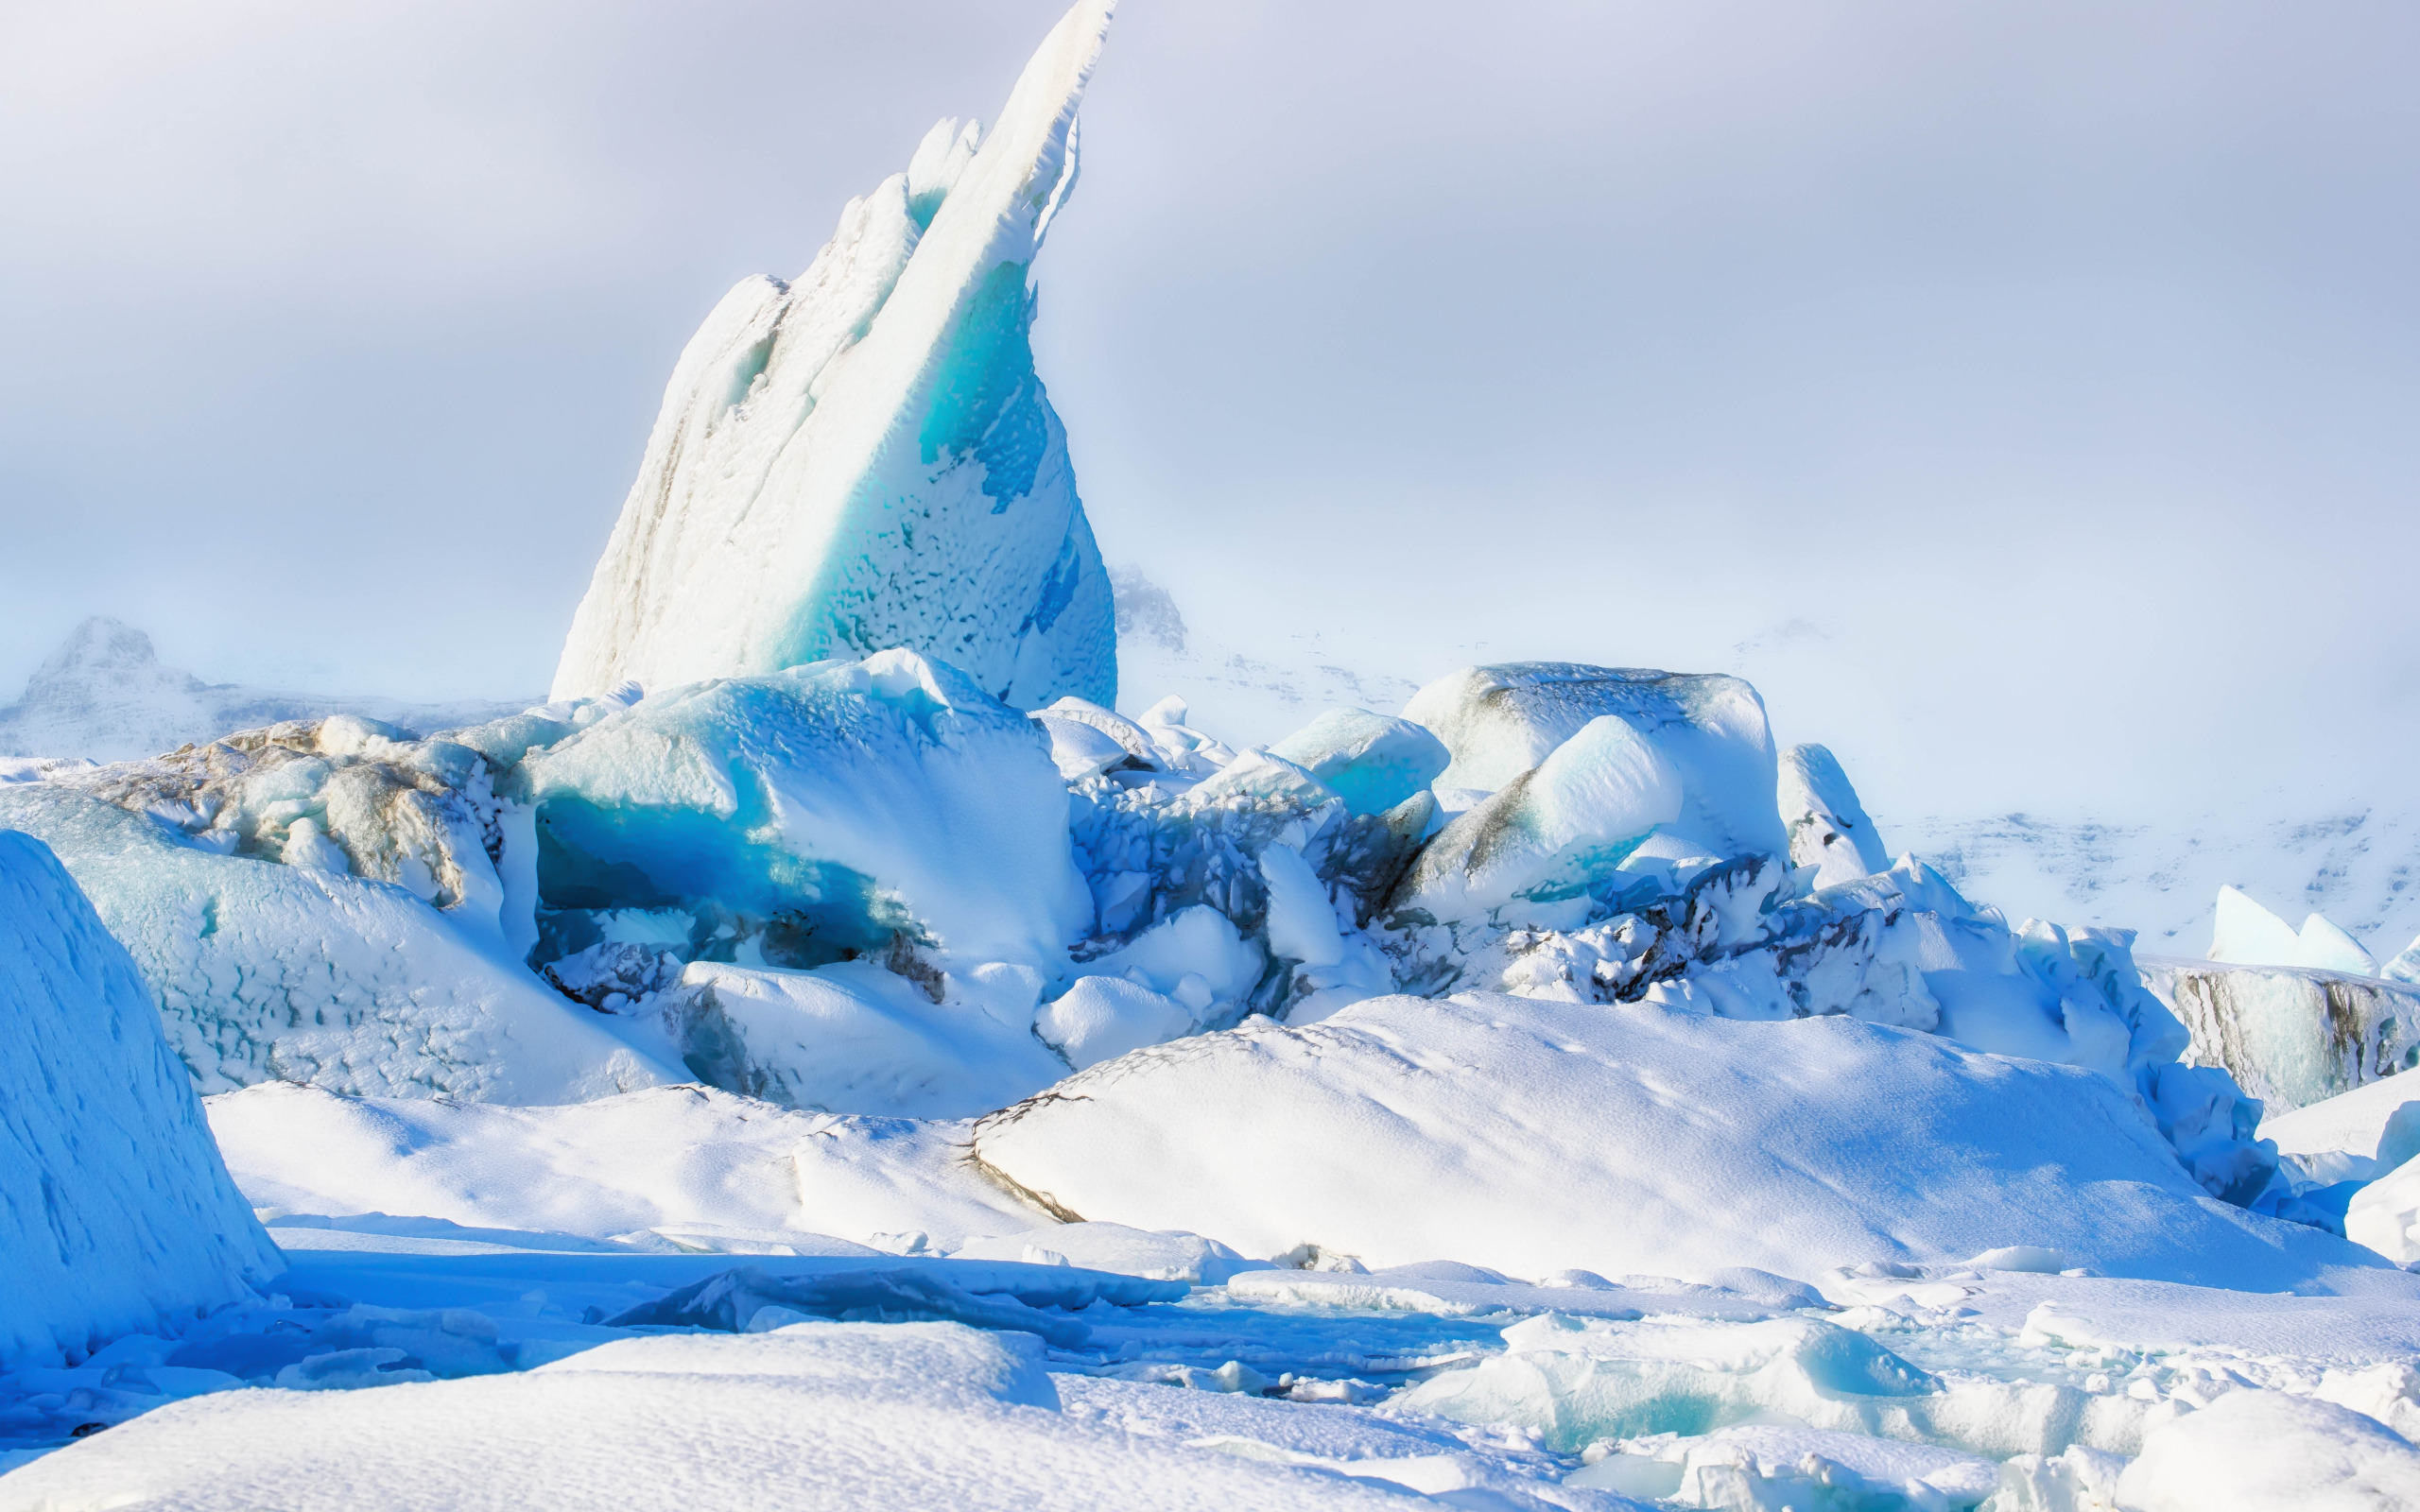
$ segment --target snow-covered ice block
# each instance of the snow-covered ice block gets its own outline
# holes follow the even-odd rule
[[[1247,1259],[1219,1242],[1191,1233],[1149,1231],[1108,1222],[1078,1222],[971,1240],[954,1251],[954,1259],[1070,1264],[1086,1269],[1206,1285],[1219,1285],[1242,1273],[1270,1270],[1269,1262]]]
[[[2238,966],[2178,958],[2142,957],[2139,962],[2147,987],[2174,1011],[2192,1036],[2188,1057],[2196,1064],[2224,1067],[2249,1093],[2278,1113],[2322,1102],[2405,1071],[2420,1054],[2420,987],[2362,974],[2291,966]]]
[[[1036,713],[1032,717],[1049,738],[1052,760],[1063,781],[1079,782],[1122,766],[1147,765],[1107,732],[1093,724],[1048,713]]]
[[[55,1364],[64,1355],[81,1357],[114,1336],[137,1331],[170,1333],[212,1309],[245,1297],[285,1267],[221,1162],[185,1069],[171,1052],[135,967],[49,850],[28,835],[0,830],[0,1369]]]
[[[1576,1472],[1565,1483],[1667,1499],[1684,1506],[1756,1508],[1765,1506],[1915,1509],[1933,1512],[1962,1512],[1991,1496],[1998,1482],[1996,1468],[1987,1459],[1949,1450],[1823,1429],[1755,1424],[1723,1428],[1706,1436],[1680,1438],[1659,1446],[1654,1453],[1616,1452]]]
[[[2420,1261],[2420,1157],[2412,1157],[2373,1177],[2354,1194],[2345,1214],[2344,1232],[2350,1240],[2373,1249],[2400,1266]]]
[[[2377,1080],[2327,1099],[2290,1110],[2280,1107],[2273,1108],[2258,1127],[2259,1137],[2275,1142],[2281,1153],[2296,1155],[2343,1154],[2373,1159],[2379,1155],[2382,1139],[2391,1123],[2403,1123],[2408,1128],[2420,1121],[2420,1114],[2402,1111],[2420,1102],[2420,1076],[2396,1076]],[[2420,1155],[2419,1146],[2409,1152]]]
[[[1242,1028],[1134,1052],[978,1123],[974,1152],[993,1168],[1075,1216],[1216,1234],[1250,1253],[1277,1254],[1305,1243],[1380,1265],[1450,1256],[1531,1277],[1572,1266],[1703,1279],[1742,1263],[1806,1280],[1824,1266],[1876,1260],[1960,1259],[2017,1243],[2058,1250],[2103,1273],[2273,1287],[2375,1258],[2322,1232],[2255,1217],[2207,1199],[2129,1095],[2103,1075],[1969,1051],[1946,1040],[1836,1017],[1752,1024],[1646,1004],[1609,1008],[1470,992],[1448,999],[1374,998],[1308,1028],[1249,1021]]]
[[[1196,1032],[1201,1027],[1201,1012],[1181,1001],[1119,976],[1089,975],[1079,978],[1065,993],[1041,1009],[1033,1024],[1034,1034],[1066,1058],[1067,1064],[1080,1070],[1140,1048]]]
[[[2178,1405],[1966,1376],[1951,1381],[1918,1368],[1865,1334],[1826,1320],[1799,1315],[1742,1323],[1697,1319],[1582,1317],[1549,1312],[1504,1328],[1505,1353],[1428,1378],[1396,1400],[1395,1406],[1477,1424],[1512,1425],[1540,1433],[1546,1446],[1571,1453],[1594,1442],[1726,1431],[1713,1453],[1687,1443],[1680,1486],[1684,1505],[1754,1505],[1714,1493],[1727,1483],[1785,1480],[1813,1453],[1846,1470],[1849,1489],[1872,1482],[1883,1506],[1903,1482],[1929,1483],[1972,1505],[1992,1491],[1996,1476],[1979,1455],[2055,1454],[2079,1442],[2106,1452],[2133,1452],[2150,1429],[2183,1411]],[[1791,1424],[1783,1435],[1814,1432],[1821,1437],[1793,1444],[1763,1424]]]
[[[1585,923],[1607,879],[1652,835],[1683,820],[1687,792],[1681,774],[1657,747],[1618,716],[1593,718],[1534,766],[1512,777],[1495,796],[1455,819],[1424,847],[1390,900],[1395,910],[1418,910],[1440,921],[1485,919],[1511,925]]]
[[[921,983],[870,961],[842,962],[807,971],[756,969],[702,961],[692,963],[658,1010],[685,1065],[703,1081],[787,1107],[833,1112],[946,1119],[974,1116],[1048,1086],[1065,1071],[1034,1036],[1032,976],[1022,1001],[995,1018],[999,998],[944,973]]]
[[[1433,733],[1419,724],[1356,709],[1327,710],[1309,725],[1268,747],[1270,753],[1300,765],[1340,796],[1355,815],[1381,815],[1430,785],[1451,762],[1450,754]]]
[[[1777,760],[1763,703],[1754,688],[1737,678],[1551,662],[1533,662],[1465,669],[1425,686],[1405,708],[1404,716],[1436,731],[1453,755],[1453,764],[1436,780],[1439,786],[1499,790],[1599,716],[1617,716],[1669,762],[1687,793],[1680,828],[1720,856],[1789,853],[1777,806]]]
[[[1819,745],[1799,745],[1786,748],[1779,757],[1778,806],[1789,836],[1790,861],[1794,866],[1817,868],[1817,885],[1828,885],[1888,869],[1892,858],[1833,752]]]
[[[2135,1512],[2342,1512],[2420,1506],[2420,1450],[2361,1413],[2274,1390],[2235,1390],[2152,1434],[2116,1486],[2116,1505]]]
[[[54,783],[0,787],[0,824],[33,833],[52,847],[141,971],[171,1044],[205,1093],[272,1080],[299,1081],[348,1093],[522,1103],[563,1103],[682,1078],[609,1030],[609,1021],[553,993],[500,950],[487,931],[464,928],[402,886],[195,847],[171,825]]]
[[[1077,179],[1076,109],[1108,26],[1110,0],[1081,0],[1045,39],[991,130],[945,120],[928,135],[908,169],[845,208],[838,232],[795,283],[753,276],[727,295],[680,356],[637,478],[576,615],[554,682],[554,697],[596,694],[628,678],[657,687],[905,647],[951,660],[1000,698],[1030,709],[1066,693],[1114,704],[1116,681],[1113,593],[1077,492],[1063,428],[1033,369],[1031,264]]]
[[[2351,935],[2316,911],[2308,916],[2300,931],[2233,885],[2222,885],[2218,892],[2209,960],[2232,965],[2299,968],[2365,976],[2378,975],[2378,962]]]
[[[951,665],[898,649],[865,658],[661,691],[527,758],[522,784],[537,810],[540,889],[552,909],[576,913],[640,908],[690,910],[693,953],[727,959],[745,948],[769,966],[809,968],[905,944],[950,965],[1004,962],[1062,971],[1066,944],[1083,932],[1092,909],[1068,849],[1068,797],[1040,729]],[[558,913],[551,949],[568,954],[594,942]]]

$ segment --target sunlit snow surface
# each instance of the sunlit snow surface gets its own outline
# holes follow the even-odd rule
[[[1828,1279],[1821,1306],[1651,1278],[1556,1277],[1551,1287],[1508,1282],[1475,1267],[1429,1264],[1376,1274],[1253,1269],[1220,1286],[1128,1281],[1060,1263],[904,1257],[791,1230],[792,1256],[640,1252],[630,1244],[433,1221],[286,1219],[270,1226],[295,1264],[276,1297],[222,1313],[180,1338],[126,1337],[80,1366],[0,1377],[2,1506],[354,1506],[372,1486],[380,1506],[528,1505],[666,1505],[744,1489],[751,1504],[1006,1504],[1057,1475],[1056,1505],[1359,1504],[1373,1489],[1483,1506],[1621,1507],[1620,1487],[1706,1505],[1738,1476],[1780,1493],[1813,1454],[1857,1506],[1972,1506],[1996,1487],[2079,1465],[2120,1468],[2156,1434],[2232,1392],[2256,1388],[2420,1428],[2408,1366],[2420,1324],[2402,1299],[2272,1297],[1964,1265]],[[603,1322],[742,1264],[794,1287],[921,1277],[924,1321],[838,1325],[768,1308],[751,1334]],[[1028,1311],[1063,1342],[953,1323],[953,1309]]]

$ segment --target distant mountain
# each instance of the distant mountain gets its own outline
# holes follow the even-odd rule
[[[425,732],[499,718],[543,700],[537,698],[417,703],[389,698],[294,693],[206,682],[189,673],[161,665],[147,633],[113,619],[96,616],[82,623],[31,678],[21,701],[0,711],[0,755],[129,761],[247,729],[345,712]]]
[[[1132,567],[1116,567],[1109,572],[1115,594],[1120,710],[1133,715],[1171,694],[1186,700],[1189,725],[1239,747],[1279,741],[1330,708],[1357,708],[1393,713],[1417,691],[1417,684],[1401,677],[1322,663],[1311,658],[1282,663],[1253,657],[1202,640],[1191,630],[1169,593]]]

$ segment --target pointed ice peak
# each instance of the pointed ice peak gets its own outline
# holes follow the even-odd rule
[[[1032,366],[1030,265],[1075,177],[1074,118],[1113,9],[1110,0],[1081,0],[1061,21],[1025,69],[993,129],[945,120],[925,136],[909,167],[845,208],[838,232],[794,284],[752,277],[726,296],[681,356],[637,478],[571,628],[551,697],[591,696],[628,678],[660,689],[903,647],[950,662],[1003,700],[1030,709],[1068,693],[1109,705],[1116,692],[1113,595],[1075,485],[1063,429]]]
[[[2281,967],[2375,975],[2379,971],[2376,958],[2351,936],[2320,913],[2311,913],[2298,933],[2280,917],[2229,885],[2219,889],[2209,959],[2231,965]]]
[[[919,146],[907,171],[908,211],[920,229],[928,228],[948,192],[955,186],[981,146],[982,126],[979,120],[969,119],[962,128],[954,116],[940,120]]]

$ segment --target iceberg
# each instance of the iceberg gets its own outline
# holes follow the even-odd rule
[[[227,1173],[186,1073],[170,1050],[133,964],[48,849],[28,835],[0,830],[0,1002],[7,1009],[7,1032],[0,1036],[0,1370],[78,1361],[112,1337],[138,1330],[172,1334],[203,1312],[249,1297],[285,1265]]]
[[[628,679],[658,688],[904,647],[950,661],[1002,701],[1032,709],[1068,693],[1109,705],[1117,695],[1113,593],[1077,492],[1063,429],[1033,370],[1031,265],[1078,177],[1077,105],[1104,39],[1110,0],[1080,0],[1044,41],[991,130],[944,119],[924,141],[908,168],[845,208],[838,232],[795,282],[751,277],[727,295],[680,357],[638,475],[574,620],[552,689],[557,699],[596,696]]]

